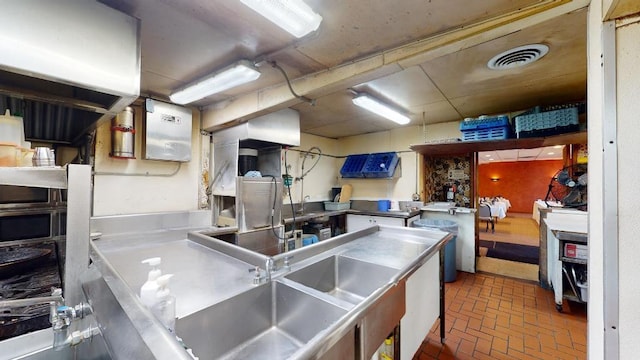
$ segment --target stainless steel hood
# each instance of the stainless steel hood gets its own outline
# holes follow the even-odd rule
[[[23,116],[25,124],[25,138],[33,140],[66,143],[76,143],[86,133],[111,118],[139,96],[140,88],[140,51],[139,20],[113,9],[96,1],[76,0],[27,0],[7,2],[3,7],[3,20],[0,24],[0,112],[10,108],[12,114]]]

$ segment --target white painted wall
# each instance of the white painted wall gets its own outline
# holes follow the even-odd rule
[[[95,168],[96,173],[116,173],[121,175],[95,175],[94,180],[93,216],[130,214],[172,211],[189,211],[198,209],[198,188],[199,180],[201,137],[199,136],[200,122],[199,112],[193,111],[192,132],[192,154],[190,162],[181,163],[179,171],[173,176],[164,177],[152,176],[160,174],[172,174],[178,167],[179,163],[175,162],[162,161],[142,160],[141,141],[141,136],[143,128],[143,121],[140,107],[134,107],[135,113],[135,153],[136,159],[116,159],[109,157],[111,142],[110,123],[104,124],[98,128],[96,137]],[[148,176],[129,176],[125,174],[148,174]]]
[[[637,358],[640,353],[640,343],[637,336],[640,331],[640,312],[637,307],[640,302],[640,285],[637,268],[640,263],[640,242],[637,237],[640,232],[640,223],[638,219],[638,189],[640,189],[640,170],[638,159],[640,144],[638,138],[640,131],[638,118],[640,117],[640,73],[637,68],[640,63],[640,16],[637,16],[630,25],[621,26],[616,30],[617,80],[617,118],[618,154],[618,183],[619,269],[619,296],[620,318],[619,325],[620,359],[628,359]]]
[[[314,146],[320,148],[323,154],[332,155],[330,156],[321,156],[317,164],[303,179],[303,184],[299,181],[295,181],[291,187],[291,194],[294,203],[298,203],[306,196],[310,197],[308,201],[313,202],[330,200],[331,188],[336,187],[340,185],[339,176],[339,169],[336,164],[339,160],[334,157],[338,150],[338,141],[334,139],[326,138],[304,133],[301,133],[300,146],[294,148],[290,151],[286,151],[287,155],[287,163],[289,166],[289,174],[295,178],[300,177],[302,173],[302,166],[303,158],[301,153],[293,150],[308,151]],[[317,158],[308,158],[305,162],[305,172],[313,166]],[[289,198],[287,197],[283,200],[285,204],[289,203]],[[284,169],[284,150],[283,152],[282,169]],[[300,194],[302,189],[304,195]]]

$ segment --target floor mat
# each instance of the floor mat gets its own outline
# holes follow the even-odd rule
[[[539,247],[492,241],[480,240],[479,242],[479,246],[488,248],[487,255],[485,256],[494,258],[514,261],[532,264],[539,264]]]

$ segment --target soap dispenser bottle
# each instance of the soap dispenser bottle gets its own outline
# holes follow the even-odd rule
[[[173,333],[175,328],[175,297],[170,292],[168,285],[169,281],[173,274],[161,275],[157,280],[158,288],[156,295],[156,302],[152,309],[152,312],[169,331]]]
[[[156,296],[158,289],[157,279],[161,276],[161,271],[159,267],[161,263],[161,258],[157,257],[142,260],[142,264],[149,264],[153,269],[149,271],[147,281],[143,285],[140,290],[140,298],[142,302],[147,308],[151,309],[156,301]]]

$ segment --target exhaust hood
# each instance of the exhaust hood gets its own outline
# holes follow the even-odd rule
[[[140,87],[140,21],[96,1],[76,0],[28,0],[6,2],[3,7],[3,20],[0,24],[0,112],[9,109],[13,115],[23,116],[25,125],[25,137],[29,140],[74,144],[78,143],[86,133],[94,129],[104,121],[108,121],[139,97]]]

